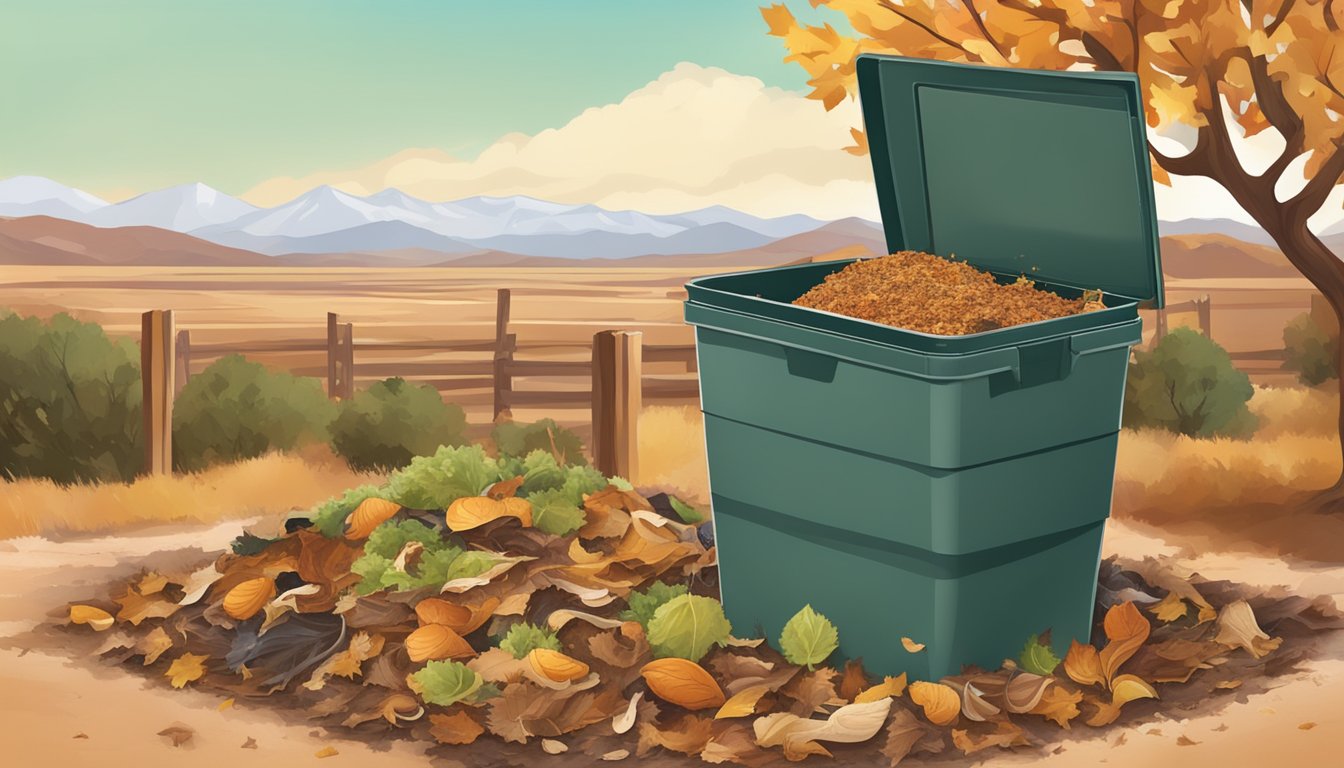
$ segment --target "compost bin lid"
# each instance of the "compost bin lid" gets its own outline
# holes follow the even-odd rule
[[[1163,293],[1155,207],[1138,77],[1130,73],[1066,72],[1011,69],[866,54],[857,63],[859,89],[888,250],[914,249],[959,258],[990,271],[1032,277],[1163,306]]]

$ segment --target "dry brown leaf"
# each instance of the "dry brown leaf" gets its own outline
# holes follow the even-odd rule
[[[1298,725],[1298,730],[1310,730],[1316,727],[1317,723],[1309,721],[1308,722],[1304,722]]]
[[[482,677],[486,682],[499,683],[510,683],[519,681],[529,664],[525,659],[518,659],[507,651],[496,647],[488,650],[466,663],[468,667]]]
[[[1214,689],[1230,690],[1238,688],[1244,683],[1240,680],[1224,680],[1216,683],[1215,682]]]
[[[610,718],[625,707],[625,703],[617,690],[594,691],[573,687],[557,690],[540,688],[529,683],[514,683],[506,686],[501,695],[490,700],[488,730],[506,741],[523,743],[532,737],[556,737]]]
[[[1025,733],[1019,726],[1008,720],[1000,720],[995,723],[995,729],[988,733],[973,733],[967,730],[953,729],[951,733],[953,744],[965,754],[969,755],[991,747],[997,747],[1008,749],[1017,746],[1029,745],[1030,742]]]
[[[769,692],[766,685],[758,685],[740,691],[729,698],[714,716],[715,720],[746,717],[754,714],[756,706],[763,695]]]
[[[623,749],[619,749],[605,753],[600,756],[600,759],[604,761],[620,761],[628,758],[630,754],[629,750]]]
[[[451,714],[431,714],[428,718],[431,724],[429,731],[430,735],[439,743],[453,745],[465,745],[474,743],[485,730],[468,712],[460,710]]]
[[[160,626],[155,628],[136,642],[136,650],[144,655],[143,667],[151,665],[165,652],[173,647],[173,642],[171,638],[163,628]]]
[[[915,642],[910,637],[902,637],[901,642],[904,649],[909,653],[917,653],[922,651],[926,648],[925,644]]]
[[[1256,658],[1261,658],[1279,647],[1283,638],[1272,638],[1260,628],[1249,604],[1243,600],[1238,600],[1223,607],[1217,618],[1217,632],[1214,638],[1216,642],[1232,647],[1242,648]]]
[[[416,698],[408,694],[399,692],[386,695],[375,706],[350,712],[342,723],[345,727],[353,728],[366,722],[383,719],[392,724],[402,721],[416,720],[424,714],[424,709]]]
[[[259,749],[256,740],[252,737],[248,737],[242,745],[240,745],[240,748],[247,749]]]
[[[660,699],[690,710],[696,710],[721,707],[726,701],[723,691],[707,671],[694,662],[678,658],[664,658],[647,663],[641,669],[641,673],[652,693]]]
[[[839,697],[852,702],[857,695],[869,687],[868,677],[860,658],[846,660],[841,676],[841,680],[837,687]]]
[[[194,731],[190,728],[181,724],[175,724],[160,731],[156,734],[167,738],[173,747],[179,747],[190,742],[194,736]]]
[[[734,763],[744,765],[762,765],[775,760],[774,756],[760,750],[755,743],[751,730],[746,725],[734,724],[725,728],[711,739],[699,755],[703,762],[714,764]]]
[[[645,637],[641,634],[632,639],[621,640],[616,631],[607,631],[596,634],[588,640],[589,651],[595,659],[620,669],[628,669],[644,661],[650,652],[650,647]]]
[[[336,676],[351,679],[362,674],[362,663],[380,654],[385,641],[382,635],[371,635],[367,632],[360,631],[352,635],[345,650],[336,653],[329,657],[315,669],[309,681],[303,684],[304,688],[315,691],[324,688],[328,676]]]
[[[208,656],[189,653],[183,654],[173,661],[169,668],[164,674],[169,680],[173,688],[180,688],[201,678],[205,672],[204,664],[207,660]]]
[[[1052,685],[1047,688],[1041,700],[1030,712],[1043,717],[1054,722],[1065,729],[1070,729],[1070,721],[1079,716],[1080,712],[1078,705],[1083,699],[1083,693],[1070,691],[1059,685]]]
[[[910,699],[922,708],[925,718],[936,725],[946,726],[956,721],[961,711],[961,698],[956,689],[944,684],[921,681],[917,681],[909,686]]]
[[[137,627],[145,619],[156,618],[169,618],[182,607],[167,599],[160,593],[147,598],[136,591],[134,587],[127,586],[124,595],[113,600],[121,607],[117,614],[117,620],[128,622]]]
[[[1103,685],[1106,681],[1102,669],[1098,652],[1093,646],[1081,644],[1074,640],[1063,662],[1064,669],[1069,678],[1082,685]]]
[[[1166,597],[1157,603],[1147,608],[1156,618],[1165,623],[1173,622],[1187,615],[1189,606],[1174,592],[1169,592]]]
[[[590,613],[569,609],[561,609],[552,612],[547,618],[547,624],[553,630],[558,631],[571,621],[577,619],[600,629],[613,629],[622,627],[627,623],[617,619],[598,616]],[[639,626],[638,622],[629,622]]]
[[[1011,678],[1005,687],[1004,696],[1006,709],[1011,713],[1018,714],[1028,713],[1036,707],[1044,697],[1046,691],[1054,681],[1054,678],[1026,672],[1020,672]]]
[[[896,698],[900,697],[907,687],[907,674],[903,672],[897,677],[885,677],[882,682],[863,691],[853,698],[854,703],[865,703],[888,697]]]
[[[136,586],[136,590],[143,596],[150,596],[158,593],[169,583],[167,577],[156,571],[148,571],[141,579]]]
[[[97,631],[105,631],[114,625],[115,619],[107,612],[94,606],[84,605],[71,605],[69,611],[69,619],[71,623],[79,625],[86,625]]]
[[[516,496],[517,492],[525,480],[524,476],[520,475],[510,479],[499,481],[489,486],[483,495],[493,499],[500,500],[510,497]]]
[[[687,755],[698,755],[708,743],[712,734],[713,719],[687,716],[669,728],[660,728],[652,722],[641,723],[639,729],[639,738],[636,755],[643,758],[656,747],[660,747]]]
[[[1138,651],[1150,634],[1151,626],[1131,601],[1110,607],[1103,621],[1103,628],[1109,642],[1098,654],[1102,672],[1109,685],[1117,674],[1120,667]]]
[[[835,687],[835,679],[838,675],[837,669],[822,667],[810,672],[802,673],[780,690],[783,694],[794,699],[796,703],[791,709],[792,713],[801,717],[807,717],[820,710],[823,705],[838,699]]]
[[[1178,746],[1191,746],[1196,745],[1200,743],[1191,739],[1184,735],[1182,735],[1177,738],[1176,742]]]
[[[755,657],[729,653],[721,653],[711,655],[710,665],[721,678],[727,680],[726,689],[732,694],[756,685],[766,685],[771,692],[777,691],[795,678],[800,672],[800,668],[787,665],[776,668],[775,664]]]
[[[923,752],[940,753],[944,747],[941,733],[919,720],[911,711],[904,709],[897,709],[887,728],[888,736],[880,751],[889,761],[889,765],[893,768],[909,755]]]
[[[454,579],[445,583],[441,589],[441,593],[450,593],[461,594],[478,587],[488,585],[495,579],[503,575],[521,563],[538,559],[532,556],[499,557],[493,566],[477,576]]]
[[[973,681],[968,681],[962,686],[961,697],[961,706],[962,714],[972,721],[977,722],[984,722],[1001,713],[1000,708],[986,700],[985,693],[978,688]]]

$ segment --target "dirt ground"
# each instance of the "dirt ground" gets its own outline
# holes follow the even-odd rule
[[[132,574],[149,561],[162,565],[222,548],[238,532],[240,520],[207,527],[145,529],[132,535],[58,542],[34,537],[0,542],[0,714],[0,736],[18,765],[27,758],[58,766],[308,765],[324,747],[337,750],[332,765],[526,765],[536,760],[553,760],[535,743],[506,750],[425,752],[425,745],[400,742],[377,746],[328,734],[302,723],[284,722],[276,711],[239,704],[220,710],[221,698],[203,692],[166,690],[128,672],[47,650],[28,650],[21,636],[73,599],[84,597],[103,583]],[[1184,720],[1163,715],[1108,730],[1101,736],[1078,727],[1034,754],[991,754],[988,759],[1003,765],[1028,764],[1066,768],[1098,765],[1208,767],[1335,764],[1344,753],[1344,632],[1328,637],[1321,654],[1296,672],[1274,680],[1272,690],[1253,695],[1230,693]],[[1344,602],[1344,570],[1267,557],[1190,552],[1150,531],[1114,520],[1107,531],[1106,552],[1127,556],[1168,555],[1211,579],[1227,579],[1260,586],[1283,585],[1303,595],[1329,594]],[[178,724],[193,729],[192,741],[177,748],[157,732]],[[692,761],[652,756],[647,760],[628,759],[636,765],[693,765]],[[987,759],[982,755],[938,759],[940,765],[972,765]],[[241,748],[251,738],[256,750]]]

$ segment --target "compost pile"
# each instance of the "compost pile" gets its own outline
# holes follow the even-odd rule
[[[993,275],[969,264],[917,251],[902,251],[888,256],[859,260],[830,275],[792,303],[794,304],[924,333],[943,335],[965,335],[1071,315],[1102,308],[1099,292],[1089,292],[1074,301],[1038,288],[1023,276],[1013,283],[1000,284]]]
[[[1047,632],[1024,640],[1021,654],[990,671],[971,667],[940,681],[871,676],[859,660],[831,665],[844,630],[803,604],[778,639],[740,637],[718,604],[713,537],[696,510],[668,494],[640,494],[623,481],[536,451],[523,459],[494,459],[475,448],[446,448],[393,475],[386,486],[358,488],[272,538],[244,534],[212,563],[191,572],[148,571],[97,599],[73,605],[59,631],[70,648],[139,669],[168,686],[216,691],[233,707],[273,706],[319,722],[336,734],[369,740],[407,738],[437,742],[435,749],[510,754],[616,760],[665,750],[716,763],[755,765],[830,756],[863,764],[896,764],[909,754],[1052,747],[1072,728],[1101,728],[1122,717],[1151,719],[1164,707],[1186,707],[1291,669],[1310,650],[1306,635],[1342,624],[1332,602],[1256,592],[1176,573],[1156,560],[1102,564],[1096,637],[1057,658]],[[912,655],[926,651],[921,638],[893,638]]]

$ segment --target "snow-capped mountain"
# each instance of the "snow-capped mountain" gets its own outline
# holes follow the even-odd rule
[[[323,185],[274,208],[259,208],[199,183],[150,192],[114,205],[44,178],[22,177],[0,182],[0,216],[48,215],[101,227],[151,226],[187,234],[219,244],[274,255],[294,253],[370,252],[415,249],[457,254],[483,250],[502,250],[523,255],[574,258],[617,258],[650,254],[713,253],[751,248],[816,229],[825,223],[802,215],[763,219],[720,206],[672,215],[657,215],[631,211],[611,211],[592,205],[561,204],[527,197],[477,197],[439,203],[420,200],[393,188],[363,197]]]
[[[67,187],[49,179],[35,176],[17,176],[0,181],[0,216],[11,217],[42,215],[75,220],[91,212],[107,206],[107,202],[93,195]]]
[[[82,221],[101,227],[150,226],[186,233],[211,225],[233,221],[259,209],[254,206],[203,184],[196,183],[182,185],[146,193],[115,204],[108,205],[86,213]]]

